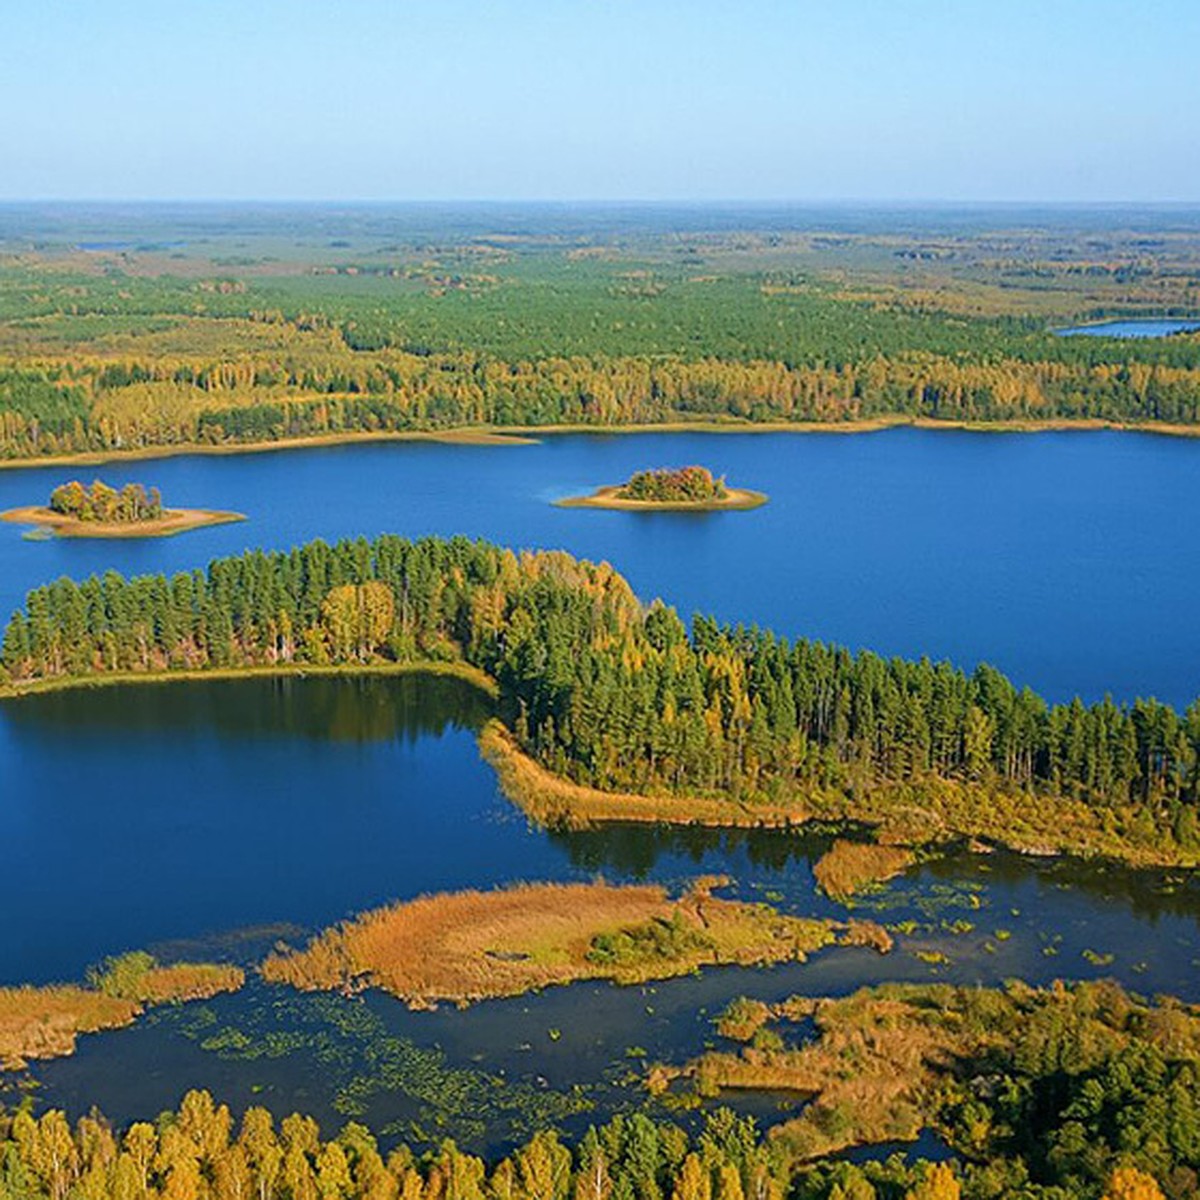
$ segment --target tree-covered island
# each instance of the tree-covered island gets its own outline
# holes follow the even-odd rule
[[[32,525],[67,537],[119,538],[165,536],[204,526],[243,520],[242,514],[215,510],[165,509],[158,488],[131,481],[118,490],[97,478],[90,486],[73,479],[53,489],[47,506],[24,506],[0,513],[0,519],[15,523]]]
[[[727,485],[724,476],[716,477],[705,467],[693,465],[680,468],[663,468],[643,470],[635,473],[624,484],[604,487],[587,496],[567,498],[558,502],[560,507],[589,507],[631,510],[683,510],[702,511],[755,508],[766,502],[767,497],[762,493],[745,489],[734,489]]]

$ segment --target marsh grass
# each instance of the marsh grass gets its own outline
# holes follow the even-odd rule
[[[704,879],[677,900],[654,885],[616,887],[605,884],[526,884],[494,891],[468,891],[423,897],[365,913],[316,937],[304,950],[275,953],[260,968],[266,980],[308,990],[377,986],[418,1009],[446,1000],[462,1005],[586,979],[606,979],[627,985],[686,974],[708,965],[733,964],[749,965],[796,961],[835,942],[891,948],[887,933],[860,921],[848,924],[787,916],[768,906],[718,898],[710,890],[724,880]]]
[[[870,886],[884,882],[902,873],[917,860],[915,854],[907,848],[837,839],[813,867],[814,877],[820,889],[833,899],[844,900]]]
[[[70,1055],[75,1050],[77,1035],[128,1026],[150,1005],[209,998],[220,993],[238,990],[244,982],[244,971],[229,964],[181,963],[160,967],[151,956],[138,952],[109,960],[92,978],[93,986],[61,985],[0,988],[0,1068],[21,1069],[31,1060]]]

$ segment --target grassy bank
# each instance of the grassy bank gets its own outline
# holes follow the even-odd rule
[[[784,916],[766,905],[719,899],[710,890],[723,880],[701,880],[677,900],[659,886],[614,887],[603,884],[529,884],[490,892],[470,891],[429,896],[369,912],[319,935],[305,949],[272,955],[261,967],[265,979],[307,990],[377,986],[418,1009],[446,1001],[462,1005],[592,978],[632,984],[687,974],[709,965],[750,965],[802,960],[810,953],[839,941],[890,949],[891,939],[881,928],[865,923],[841,923]]]
[[[245,973],[236,966],[223,964],[181,963],[161,967],[148,955],[134,954],[111,960],[89,986],[75,985],[0,987],[0,1069],[21,1069],[31,1060],[71,1055],[75,1049],[78,1035],[129,1026],[150,1005],[203,999],[242,988]]]
[[[522,751],[506,727],[494,720],[482,729],[479,740],[482,754],[496,770],[503,792],[532,818],[544,824],[577,827],[614,822],[681,824],[736,828],[787,828],[813,821],[859,823],[873,827],[880,841],[890,843],[886,857],[900,870],[897,847],[929,845],[952,841],[971,841],[1041,857],[1064,855],[1107,858],[1134,867],[1197,867],[1200,854],[1152,839],[1137,843],[1121,832],[1124,814],[1115,810],[1101,812],[1078,800],[1057,796],[1044,796],[933,776],[917,781],[875,783],[856,789],[854,795],[810,786],[789,800],[743,800],[698,796],[653,796],[604,792],[554,775]],[[845,869],[861,887],[881,865],[880,856],[868,849],[852,867],[846,853],[827,869],[831,881]]]
[[[582,827],[609,822],[665,824],[690,824],[721,828],[785,827],[803,824],[815,815],[798,804],[742,803],[723,798],[705,797],[655,796],[606,792],[554,775],[521,750],[510,731],[496,719],[485,725],[479,736],[480,751],[496,772],[503,792],[533,819],[543,824]]]
[[[308,663],[283,663],[225,668],[181,669],[161,671],[98,672],[88,675],[66,675],[0,685],[0,700],[59,691],[195,681],[226,681],[250,678],[283,678],[427,675],[458,679],[477,688],[494,700],[498,694],[498,684],[482,670],[462,662],[372,662],[374,663],[321,665]]]

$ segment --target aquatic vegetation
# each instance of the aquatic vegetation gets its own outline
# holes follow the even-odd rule
[[[931,965],[946,965],[951,961],[947,955],[942,951],[927,949],[914,949],[910,952],[921,961]]]
[[[24,1067],[29,1060],[73,1054],[78,1035],[128,1026],[150,1005],[201,999],[241,988],[245,978],[241,969],[231,965],[180,963],[162,967],[148,954],[137,952],[109,960],[88,979],[91,986],[62,985],[0,988],[0,1068],[12,1069]]]
[[[529,884],[488,892],[470,891],[424,897],[370,912],[317,936],[306,949],[272,954],[260,968],[265,979],[309,990],[375,986],[418,1008],[445,1000],[463,1004],[585,979],[608,979],[627,985],[689,973],[705,965],[792,962],[833,943],[890,946],[886,933],[862,923],[838,923],[785,916],[766,905],[719,899],[710,893],[717,880],[698,880],[686,894],[674,900],[658,886],[613,887],[603,884]]]
[[[845,900],[867,887],[884,882],[902,873],[916,860],[913,851],[903,847],[851,841],[838,838],[814,866],[814,876],[819,887],[833,899]]]
[[[520,1138],[593,1109],[596,1100],[589,1090],[577,1085],[561,1090],[476,1067],[453,1067],[440,1047],[422,1047],[409,1038],[391,1033],[380,1015],[358,999],[313,995],[275,998],[270,1004],[256,1004],[223,1019],[210,1009],[198,1021],[190,1009],[170,1018],[174,1027],[205,1050],[224,1060],[251,1062],[303,1056],[317,1062],[331,1085],[334,1110],[347,1117],[366,1117],[377,1097],[406,1098],[415,1106],[412,1115],[392,1124],[389,1132],[420,1143],[430,1140],[418,1131],[452,1127],[460,1142],[483,1139],[486,1134]]]
[[[716,1018],[715,1023],[719,1033],[724,1037],[742,1041],[749,1041],[755,1034],[772,1016],[772,1009],[765,1002],[746,997],[738,997]]]

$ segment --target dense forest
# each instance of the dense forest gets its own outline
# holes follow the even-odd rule
[[[644,608],[612,567],[579,561],[562,552],[518,554],[477,541],[385,537],[215,560],[206,571],[125,579],[113,571],[77,584],[67,579],[33,590],[5,629],[0,663],[12,683],[72,676],[295,663],[350,664],[378,661],[464,661],[498,681],[500,712],[523,750],[552,772],[582,785],[674,797],[713,796],[745,803],[795,800],[809,808],[823,797],[838,798],[828,815],[882,814],[872,806],[879,795],[896,811],[923,807],[947,782],[962,812],[950,824],[960,832],[986,832],[989,815],[1011,836],[1017,832],[1007,800],[1036,797],[1045,827],[1061,831],[1082,819],[1109,846],[1159,848],[1170,858],[1191,861],[1199,847],[1200,703],[1181,713],[1155,701],[1048,704],[985,664],[968,674],[946,663],[893,659],[696,618],[690,630],[661,602]]]
[[[649,227],[636,238],[542,235],[472,239],[451,228],[434,244],[382,239],[358,244],[299,239],[285,260],[252,236],[205,240],[210,245],[168,254],[154,247],[90,253],[37,240],[0,253],[0,458],[192,444],[227,444],[361,433],[576,424],[599,427],[677,420],[844,423],[892,418],[954,422],[1083,420],[1190,425],[1200,422],[1200,336],[1137,340],[1055,336],[1052,326],[1109,312],[1190,314],[1200,306],[1200,236],[1163,233],[1148,257],[1146,240],[1124,231],[916,236],[910,231],[846,237],[764,231],[680,236]]]
[[[156,1123],[138,1122],[117,1133],[98,1115],[83,1117],[73,1129],[60,1111],[49,1111],[36,1120],[25,1111],[0,1116],[0,1196],[5,1200],[124,1200],[466,1200],[782,1200],[783,1172],[749,1122],[718,1111],[694,1139],[674,1125],[656,1123],[639,1114],[590,1130],[573,1151],[552,1132],[542,1132],[494,1164],[461,1151],[451,1141],[418,1159],[404,1146],[385,1153],[367,1128],[353,1122],[326,1140],[313,1119],[295,1113],[277,1124],[265,1108],[249,1108],[236,1129],[231,1112],[204,1092],[189,1092],[176,1112],[164,1113]],[[873,1172],[883,1186],[853,1193],[864,1200],[957,1200],[961,1190],[951,1167],[908,1167],[898,1158]],[[814,1198],[846,1194],[823,1187],[809,1193]],[[1112,1200],[1133,1200],[1133,1196],[1117,1192]]]

